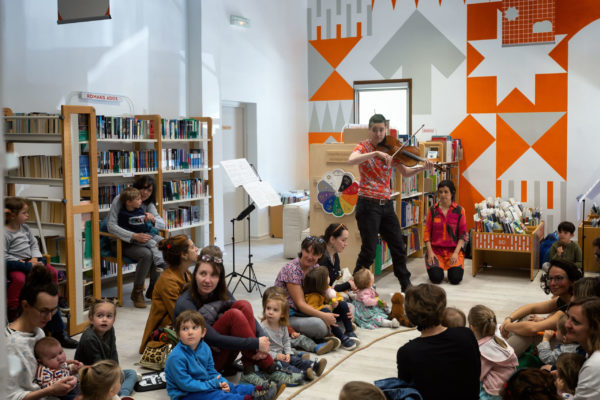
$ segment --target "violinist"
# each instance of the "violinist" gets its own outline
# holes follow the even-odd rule
[[[378,234],[385,240],[389,247],[393,263],[394,274],[399,281],[403,292],[411,285],[410,274],[406,266],[406,251],[401,232],[401,228],[391,200],[390,179],[394,168],[405,177],[410,177],[425,169],[432,169],[432,163],[426,159],[423,166],[408,168],[387,152],[378,149],[379,145],[385,141],[386,133],[384,115],[376,114],[369,119],[369,139],[358,143],[349,157],[348,163],[359,165],[360,181],[355,215],[362,242],[361,249],[356,263],[355,272],[361,268],[367,268],[373,263],[376,253]]]

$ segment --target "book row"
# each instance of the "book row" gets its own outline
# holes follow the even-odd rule
[[[131,140],[148,139],[155,139],[155,128],[153,122],[148,120],[135,118],[136,117],[115,117],[111,116],[97,115],[96,119],[97,139],[127,139]]]
[[[203,168],[205,166],[204,161],[204,149],[190,149],[189,151],[185,149],[162,149],[162,162],[163,170],[174,170]]]
[[[187,226],[201,222],[200,207],[196,205],[189,206],[180,206],[174,209],[163,209],[163,218],[165,222],[167,229],[179,228]]]
[[[27,119],[22,118],[16,119],[11,119],[9,118],[5,119],[5,132],[10,133],[22,134],[47,133],[55,134],[62,131],[62,120],[58,118],[59,114],[53,114],[41,112],[33,112],[29,113],[14,113],[15,116],[31,116],[37,118]],[[54,118],[38,118],[44,116],[52,117]]]
[[[8,172],[8,176],[40,178],[62,178],[62,156],[31,155],[33,156],[23,156],[19,157],[19,164],[17,169],[9,170]]]
[[[190,199],[194,199],[207,194],[208,192],[208,184],[204,179],[195,178],[194,179],[178,180],[163,182],[163,201],[168,201]]]
[[[39,217],[41,223],[47,223],[64,224],[65,220],[65,209],[62,203],[39,201],[35,205],[37,208]],[[29,208],[29,217],[28,222],[36,222],[36,218],[35,213],[33,209],[34,206],[31,201],[27,201]]]
[[[420,222],[420,215],[422,204],[423,203],[419,200],[410,199],[412,200],[403,200],[401,203],[402,210],[401,219],[401,226],[405,227],[421,223]]]
[[[161,119],[162,137],[164,139],[190,139],[205,138],[206,134],[204,131],[204,127],[198,120],[192,119]]]
[[[115,150],[98,152],[98,160],[97,167],[100,174],[107,173],[125,173],[144,172],[157,171],[157,154],[156,150],[139,150],[133,151]]]

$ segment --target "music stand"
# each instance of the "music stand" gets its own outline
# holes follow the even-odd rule
[[[225,276],[226,280],[229,276],[229,281],[226,283],[228,288],[234,278],[239,278],[231,293],[234,294],[240,282],[249,294],[256,288],[258,289],[260,295],[262,296],[261,287],[265,286],[264,284],[258,281],[253,267],[251,249],[250,222],[250,213],[256,208],[253,202],[235,218],[231,219],[232,227],[232,272],[231,272]],[[235,221],[242,221],[245,217],[248,222],[248,263],[241,274],[236,272],[235,267]],[[247,280],[247,284],[243,281],[244,279]]]

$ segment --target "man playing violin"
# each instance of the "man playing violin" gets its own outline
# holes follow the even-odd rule
[[[405,177],[410,177],[425,169],[431,170],[433,165],[430,160],[425,160],[423,166],[408,168],[386,152],[377,150],[377,146],[384,142],[386,137],[385,118],[382,114],[374,114],[369,121],[369,139],[358,143],[349,157],[348,162],[353,165],[358,163],[360,176],[357,207],[355,215],[362,242],[361,249],[356,263],[355,272],[361,268],[368,268],[374,261],[379,233],[388,245],[392,257],[394,274],[398,278],[403,292],[411,285],[410,274],[406,266],[406,251],[402,236],[400,224],[391,200],[390,179],[394,168]]]

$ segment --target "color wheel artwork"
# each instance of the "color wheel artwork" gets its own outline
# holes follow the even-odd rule
[[[326,213],[339,217],[350,214],[354,211],[358,197],[358,186],[353,175],[340,169],[335,170],[325,173],[317,185],[317,199]]]

